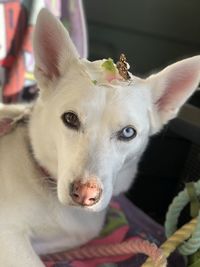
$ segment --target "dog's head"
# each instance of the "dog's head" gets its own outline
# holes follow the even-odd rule
[[[104,68],[105,60],[90,62],[80,58],[66,31],[59,21],[50,14],[47,10],[43,9],[38,16],[34,34],[35,74],[40,90],[40,95],[35,105],[30,125],[30,132],[33,149],[37,160],[57,179],[57,194],[61,203],[71,205],[75,204],[90,210],[98,211],[106,207],[110,200],[111,196],[126,190],[130,187],[137,168],[137,164],[148,142],[149,137],[160,130],[169,120],[175,117],[180,108],[197,87],[200,76],[200,56],[187,59],[172,65],[160,72],[145,79],[141,79],[132,75],[130,80],[126,81],[119,78],[110,81]]]

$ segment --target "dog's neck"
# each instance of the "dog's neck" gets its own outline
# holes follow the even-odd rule
[[[28,149],[31,156],[36,166],[40,173],[41,173],[42,177],[46,177],[44,178],[50,181],[54,181],[55,183],[56,179],[50,174],[49,170],[40,164],[39,162],[34,155],[34,154],[30,140],[28,142]]]
[[[25,125],[29,119],[29,117],[28,113],[25,113],[14,119],[12,118],[2,118],[0,121],[0,137],[10,133],[11,132],[18,126],[23,124]],[[55,181],[50,173],[45,167],[41,166],[41,165],[35,157],[34,154],[32,147],[31,142],[28,137],[27,146],[28,146],[28,150],[35,164],[37,169],[38,169],[42,176],[49,180]]]

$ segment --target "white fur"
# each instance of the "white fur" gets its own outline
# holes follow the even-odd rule
[[[161,129],[163,125],[175,116],[182,105],[193,92],[197,86],[200,79],[200,56],[194,57],[172,65],[159,73],[144,80],[133,76],[131,82],[116,81],[109,84],[104,78],[101,66],[102,61],[92,62],[80,59],[66,31],[56,19],[46,10],[42,10],[39,15],[36,26],[34,38],[34,47],[36,62],[35,74],[41,91],[31,113],[29,125],[18,125],[14,131],[0,138],[0,232],[0,265],[6,267],[40,267],[44,266],[37,255],[68,249],[80,245],[97,236],[103,224],[107,207],[112,196],[125,191],[130,187],[137,170],[138,162],[147,145],[150,136]],[[102,187],[103,192],[100,201],[93,206],[82,208],[74,207],[69,192],[71,183],[77,179],[85,181],[91,177],[96,177]],[[71,130],[64,125],[61,119],[63,112],[74,110],[78,115],[81,122],[81,127],[80,131]],[[15,118],[24,113],[25,106],[8,106],[0,104],[0,118],[9,117]],[[137,136],[129,142],[118,141],[116,133],[128,125],[133,125],[137,131]],[[49,171],[57,181],[50,186],[45,180],[29,150],[29,142],[31,143],[34,155],[38,162]],[[96,86],[92,82],[93,78],[98,80]]]

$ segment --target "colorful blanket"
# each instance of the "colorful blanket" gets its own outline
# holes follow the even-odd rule
[[[91,245],[117,243],[121,242],[127,239],[135,239],[141,238],[153,242],[158,245],[162,243],[165,240],[163,228],[151,219],[127,200],[124,196],[120,196],[113,201],[110,206],[105,224],[105,225],[99,236],[99,237],[84,246]],[[59,259],[52,255],[49,256],[43,256],[42,258],[46,266],[47,267],[117,267],[139,267],[145,260],[145,256],[141,255],[130,255],[104,258],[104,257],[96,259],[82,261],[76,260],[69,262],[65,260],[64,256],[59,256]],[[185,265],[182,257],[176,253],[172,255],[169,261],[169,267],[184,267]]]

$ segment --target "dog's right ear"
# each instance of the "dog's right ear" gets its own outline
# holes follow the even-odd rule
[[[69,69],[69,65],[71,68],[73,64],[78,64],[79,56],[74,45],[71,40],[68,33],[65,29],[61,22],[52,15],[47,9],[43,8],[39,13],[35,27],[33,39],[33,45],[35,60],[35,70],[34,74],[40,87],[47,86],[54,82]]]
[[[151,89],[152,108],[150,109],[151,125],[151,133],[153,134],[161,130],[163,126],[170,120],[176,117],[180,109],[187,100],[194,92],[197,88],[200,81],[200,56],[195,56],[175,63],[167,67],[161,71],[156,74],[152,75],[146,80]]]

